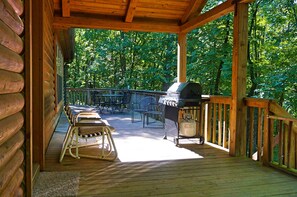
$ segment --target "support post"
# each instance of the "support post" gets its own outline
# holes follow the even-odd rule
[[[32,114],[33,104],[32,99],[33,95],[32,91],[33,87],[32,78],[32,70],[33,66],[32,61],[32,2],[28,0],[24,1],[24,8],[25,12],[24,15],[25,21],[24,19],[25,28],[24,39],[25,49],[24,53],[25,69],[25,123],[25,179],[25,196],[32,196],[33,190],[33,112]]]
[[[40,169],[43,170],[45,163],[45,151],[44,144],[45,146],[44,129],[44,97],[43,99],[44,91],[43,86],[44,82],[43,71],[43,64],[45,56],[43,55],[44,51],[44,47],[43,43],[44,35],[43,29],[44,21],[44,16],[43,12],[44,8],[44,1],[35,0],[32,4],[32,21],[32,38],[32,63],[33,67],[32,72],[32,84],[34,84],[32,88],[32,102],[35,104],[32,106],[33,114],[33,138],[33,163],[40,165]]]
[[[178,65],[177,72],[178,82],[186,82],[186,72],[187,56],[186,58],[187,50],[187,34],[185,33],[182,33],[178,34],[178,59],[177,63]]]
[[[230,127],[230,150],[229,154],[232,156],[244,156],[246,152],[246,119],[247,111],[243,99],[246,95],[246,84],[247,62],[247,57],[248,35],[248,4],[242,3],[238,3],[235,5],[234,22],[233,49],[232,78],[232,96],[230,120],[231,120]]]

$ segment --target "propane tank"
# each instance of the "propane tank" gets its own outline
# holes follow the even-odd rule
[[[196,121],[192,119],[192,118],[191,114],[185,114],[183,118],[180,123],[180,135],[186,137],[192,137],[196,135]]]

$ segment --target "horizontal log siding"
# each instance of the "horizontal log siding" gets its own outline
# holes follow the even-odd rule
[[[21,56],[18,54],[10,50],[2,45],[0,45],[0,69],[1,69],[13,72],[20,73],[23,71],[24,66],[24,62]]]
[[[44,10],[43,33],[43,44],[44,48],[43,53],[43,93],[44,105],[43,109],[44,119],[44,143],[45,141],[44,147],[45,149],[44,151],[45,153],[54,130],[55,126],[58,120],[58,114],[55,110],[55,96],[54,98],[55,92],[55,71],[54,67],[55,67],[54,61],[55,63],[54,36],[54,31],[52,26],[53,20],[53,2],[49,0],[44,2]]]
[[[24,25],[20,17],[23,11],[23,5],[21,1],[17,0],[2,0],[0,3],[0,196],[23,196],[23,191],[21,183],[24,181],[24,169],[23,165],[24,161],[24,132],[21,130],[24,126],[24,116],[22,111],[25,104],[24,96],[22,92],[24,88],[24,80],[23,76],[24,62],[22,57],[22,53],[24,44],[22,38],[18,35],[21,35],[24,29]]]

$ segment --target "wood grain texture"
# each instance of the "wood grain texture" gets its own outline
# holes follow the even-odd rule
[[[70,0],[62,0],[62,16],[65,17],[70,17]]]
[[[8,185],[3,189],[2,193],[0,193],[1,196],[23,196],[23,190],[21,186],[20,186],[24,177],[24,173],[22,169],[19,168],[16,172],[13,177],[10,181]]]
[[[207,1],[208,0],[191,0],[189,5],[182,17],[181,20],[181,24],[184,24],[193,14],[197,15],[201,15],[200,14],[205,5]]]
[[[125,18],[125,22],[132,22],[133,20],[133,18],[135,14],[138,0],[129,0],[129,3]]]
[[[0,69],[1,69],[5,70],[19,73],[23,71],[24,67],[24,62],[21,56],[5,47],[1,45],[0,46]]]
[[[0,94],[11,93],[17,93],[22,91],[24,87],[24,79],[22,75],[20,74],[15,73],[7,71],[1,70],[0,71]]]
[[[65,29],[73,27],[74,28],[78,27],[83,28],[109,29],[114,30],[133,31],[154,32],[177,33],[180,31],[180,27],[179,27],[177,22],[173,21],[157,21],[159,20],[149,21],[149,22],[143,19],[134,19],[132,23],[126,23],[121,20],[106,17],[102,18],[98,17],[99,18],[92,18],[79,16],[75,16],[68,18],[59,17],[55,16],[54,21],[54,27],[60,29]]]
[[[0,20],[0,44],[19,54],[22,52],[23,48],[23,42],[21,38],[14,32],[5,24]]]
[[[24,96],[20,93],[16,93],[18,94],[12,94],[0,95],[0,120],[18,112],[22,110],[24,106],[25,101],[24,100]]]
[[[23,14],[24,8],[23,2],[20,0],[7,0],[7,1],[19,16]]]
[[[24,87],[24,79],[23,75],[24,67],[24,63],[22,55],[24,43],[20,35],[23,35],[24,28],[24,24],[20,16],[24,11],[22,1],[18,0],[0,0],[0,196],[22,196],[21,190],[24,174],[20,167],[24,160],[23,148],[24,140],[23,128],[24,124],[24,118],[22,112],[25,102],[25,100],[22,92]]]
[[[178,82],[186,82],[186,78],[187,64],[187,56],[186,58],[187,50],[187,34],[181,33],[179,34],[178,35],[178,47],[177,68],[177,74]]]
[[[17,34],[19,35],[23,32],[24,28],[24,26],[23,22],[19,16],[11,6],[6,0],[0,0],[0,19],[8,26]]]
[[[4,165],[8,163],[8,161],[12,159],[19,148],[23,145],[24,141],[24,136],[21,130],[10,139],[0,146],[0,155],[2,155],[0,159],[0,168],[3,168]]]
[[[20,150],[18,150],[14,157],[9,161],[7,165],[0,169],[0,193],[2,193],[9,184],[10,180],[12,180],[16,172],[20,167],[24,159],[24,155],[22,151]]]
[[[0,136],[0,145],[4,143],[18,132],[22,127],[24,123],[24,118],[21,112],[17,113],[4,119],[0,120],[0,129],[1,127]]]
[[[246,154],[246,116],[247,110],[244,104],[244,99],[246,95],[246,86],[247,64],[247,58],[248,36],[248,4],[239,4],[236,6],[237,10],[237,14],[234,15],[233,45],[232,70],[232,97],[230,117],[231,122],[230,127],[230,155],[237,156],[242,156]]]
[[[182,25],[181,26],[181,32],[188,32],[196,28],[200,27],[204,25],[225,15],[233,11],[234,11],[234,5],[232,2],[232,0],[228,0],[214,8],[198,16],[193,18],[187,22]]]

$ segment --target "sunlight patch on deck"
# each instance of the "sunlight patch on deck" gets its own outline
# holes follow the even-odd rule
[[[170,160],[189,159],[194,159],[203,158],[202,156],[185,148],[175,146],[173,142],[167,140],[159,139],[154,139],[145,137],[137,136],[130,136],[125,138],[115,138],[115,142],[117,147],[118,153],[118,159],[122,162],[152,161]]]

